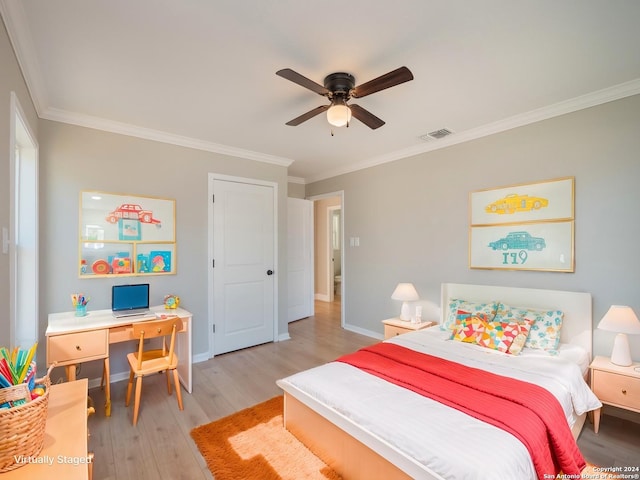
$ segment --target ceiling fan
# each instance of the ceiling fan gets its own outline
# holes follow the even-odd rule
[[[376,129],[382,126],[385,122],[357,104],[347,104],[351,98],[361,98],[388,88],[413,80],[413,75],[409,69],[404,66],[355,87],[355,78],[350,74],[342,72],[333,73],[325,77],[323,86],[288,68],[277,71],[276,75],[280,76],[329,99],[331,104],[317,107],[289,121],[285,125],[296,126],[326,111],[328,122],[335,127],[348,126],[352,116],[359,120],[372,129]]]

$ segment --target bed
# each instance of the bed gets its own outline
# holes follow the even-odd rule
[[[299,373],[277,381],[285,396],[284,420],[286,428],[346,479],[366,478],[371,479],[470,479],[503,478],[535,479],[539,477],[528,450],[514,435],[409,389],[388,382],[339,360]],[[519,355],[510,355],[467,343],[450,340],[451,332],[438,326],[399,336],[384,342],[399,347],[498,375],[515,378],[541,386],[556,397],[573,436],[577,438],[588,412],[602,406],[585,382],[592,351],[592,330],[591,297],[588,293],[447,283],[442,285],[440,325],[449,324],[460,311],[454,299],[463,299],[468,303],[491,303],[543,311],[550,310],[564,312],[559,344],[552,352],[525,346]]]

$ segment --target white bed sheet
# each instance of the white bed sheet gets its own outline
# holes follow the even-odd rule
[[[332,362],[291,376],[277,382],[283,388],[301,391],[382,441],[388,444],[402,456],[411,458],[420,468],[425,478],[468,480],[500,478],[536,479],[536,474],[528,450],[517,438],[502,430],[421,395],[388,382],[341,362]],[[545,387],[555,395],[564,409],[569,425],[573,425],[576,416],[602,405],[584,382],[580,366],[560,356],[550,357],[534,352],[517,357],[502,355],[464,343],[443,340],[443,332],[433,329],[427,329],[392,338],[389,342],[503,375],[507,375]],[[410,475],[419,479],[414,470]]]

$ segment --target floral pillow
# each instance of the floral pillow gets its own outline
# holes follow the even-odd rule
[[[485,303],[478,303],[470,302],[460,299],[451,299],[449,302],[449,314],[443,321],[440,327],[443,330],[452,330],[455,326],[456,320],[459,319],[460,315],[467,315],[483,314],[488,317],[488,320],[492,320],[496,313],[497,306],[497,302]]]
[[[545,350],[553,352],[557,351],[560,342],[561,330],[564,315],[562,311],[558,310],[550,310],[546,311],[515,307],[511,307],[500,303],[497,308],[495,320],[500,321],[508,321],[522,319],[531,321],[532,325],[528,336],[525,343],[525,347]]]
[[[456,320],[451,339],[465,343],[477,343],[477,339],[484,331],[488,322],[488,317],[484,314],[478,314],[476,315],[472,315]]]

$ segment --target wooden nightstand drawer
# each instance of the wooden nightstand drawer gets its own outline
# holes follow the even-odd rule
[[[55,360],[59,365],[104,358],[108,355],[108,329],[98,330],[51,336],[47,337],[47,364],[51,364]]]
[[[392,318],[381,321],[384,325],[384,336],[385,340],[393,337],[413,331],[419,330],[433,326],[436,322],[427,321],[415,324],[407,321],[402,321],[397,318]]]
[[[640,409],[640,379],[625,376],[613,373],[595,370],[593,372],[593,390],[597,397],[603,402],[634,409]]]
[[[385,339],[391,338],[395,336],[403,334],[408,332],[412,330],[405,328],[388,325],[384,325],[384,335]]]

